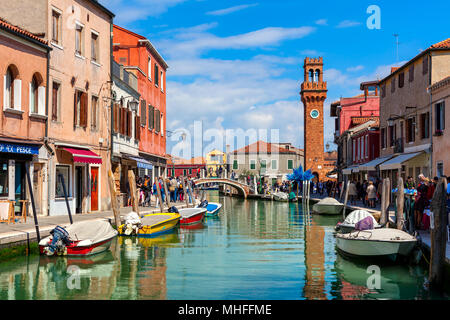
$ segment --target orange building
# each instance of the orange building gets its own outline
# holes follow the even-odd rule
[[[136,75],[138,80],[138,91],[141,96],[139,105],[140,127],[139,155],[152,164],[152,169],[146,168],[139,168],[138,175],[142,176],[146,174],[152,177],[166,175],[167,160],[166,155],[166,73],[168,65],[149,40],[144,37],[116,25],[113,26],[113,55],[116,62],[124,66],[124,69]]]
[[[21,28],[16,27],[0,18],[0,71],[2,75],[0,79],[0,93],[3,103],[3,107],[0,116],[0,199],[15,201],[15,211],[20,213],[22,204],[21,200],[29,200],[28,189],[26,185],[26,170],[30,171],[30,178],[33,182],[33,191],[36,202],[36,209],[40,215],[41,212],[44,188],[41,178],[47,167],[47,161],[43,155],[45,151],[44,141],[47,118],[45,114],[46,104],[48,53],[51,49],[48,46],[46,41]]]

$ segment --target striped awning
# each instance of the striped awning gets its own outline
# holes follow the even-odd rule
[[[96,164],[102,164],[102,159],[100,156],[88,149],[74,148],[65,147],[62,149],[72,154],[73,158],[73,162],[83,163]]]

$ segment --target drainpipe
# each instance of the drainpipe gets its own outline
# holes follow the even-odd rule
[[[114,104],[112,98],[113,75],[113,22],[113,18],[111,18],[110,29],[110,77],[111,89],[110,93],[111,97],[111,106],[110,110],[111,114],[110,133],[110,160],[111,170],[112,172],[113,154],[113,131],[114,127],[113,125],[114,121],[114,117],[113,110]]]
[[[51,166],[51,160],[55,153],[48,143],[48,137],[49,115],[49,85],[50,76],[49,78],[50,62],[50,49],[47,52],[47,60],[46,91],[46,111],[47,119],[45,125],[44,145],[49,152],[50,156],[47,162],[47,215],[51,214],[50,213],[51,184],[51,176],[50,172]]]
[[[429,93],[430,97],[430,130],[431,128],[430,137],[430,178],[432,178],[433,174],[433,129],[433,112],[432,97],[432,93],[431,88]],[[431,57],[432,55],[432,51],[430,51],[428,56],[429,62],[429,88],[430,86],[431,87],[432,75],[431,76],[432,70],[432,61]],[[436,174],[437,176],[437,171]]]

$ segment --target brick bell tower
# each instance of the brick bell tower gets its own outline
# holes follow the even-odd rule
[[[327,171],[324,166],[324,131],[323,106],[327,93],[327,84],[323,80],[323,57],[313,58],[306,57],[304,61],[304,81],[301,85],[301,89],[300,93],[302,102],[304,106],[304,161],[305,163],[304,170],[312,169],[310,170],[318,176],[320,180],[325,178]]]

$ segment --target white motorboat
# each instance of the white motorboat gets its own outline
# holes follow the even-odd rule
[[[388,228],[377,228],[379,229],[364,230],[360,231],[358,230],[348,233],[336,234],[336,245],[339,250],[346,254],[363,257],[386,257],[390,256],[395,259],[399,255],[405,256],[409,255],[414,248],[418,240],[413,236],[401,230]]]
[[[342,233],[347,233],[351,232],[355,230],[355,225],[362,220],[368,217],[370,217],[372,221],[373,225],[373,229],[375,229],[381,227],[373,216],[372,214],[365,210],[354,210],[348,215],[342,223],[338,223],[335,228],[337,232],[338,231]]]
[[[320,214],[332,215],[336,215],[341,213],[344,206],[345,205],[341,203],[337,200],[333,198],[329,197],[328,197],[321,200],[317,203],[313,205],[313,212]]]
[[[277,201],[282,201],[287,202],[289,201],[289,197],[288,194],[287,194],[283,192],[277,192],[279,193],[274,193],[273,195],[273,199]]]

